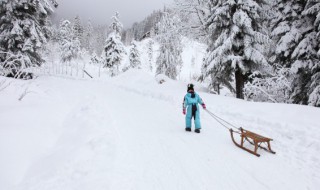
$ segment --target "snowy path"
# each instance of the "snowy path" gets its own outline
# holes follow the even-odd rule
[[[108,81],[79,81],[66,79],[48,78],[39,82],[40,89],[50,89],[43,100],[43,94],[29,95],[21,104],[32,105],[43,110],[35,112],[42,116],[39,123],[32,127],[33,120],[26,120],[33,110],[26,114],[20,106],[14,108],[22,111],[18,114],[24,123],[12,124],[16,130],[8,132],[12,126],[0,126],[0,152],[5,157],[0,158],[0,167],[4,167],[11,157],[21,156],[12,161],[19,163],[20,169],[9,166],[0,172],[0,185],[11,190],[42,190],[81,189],[85,190],[128,189],[226,189],[234,190],[251,189],[298,189],[315,189],[320,185],[319,178],[319,134],[320,130],[316,119],[320,111],[314,108],[285,105],[250,103],[229,98],[215,96],[200,92],[210,110],[235,123],[243,125],[274,138],[273,147],[277,152],[276,156],[259,150],[262,155],[259,159],[233,146],[228,132],[205,113],[201,112],[203,129],[201,134],[184,132],[184,118],[181,112],[181,103],[185,88],[184,84],[170,81],[164,85],[158,85],[151,76],[138,72],[134,72]],[[23,154],[5,149],[7,145],[19,150],[24,148],[26,152],[33,150],[33,154],[25,161]],[[24,135],[14,133],[30,126],[31,131]],[[0,119],[13,117],[13,112],[3,112]],[[299,115],[298,110],[306,114],[304,120],[292,119]],[[20,138],[16,145],[11,140],[15,138]],[[33,138],[34,143],[24,144]],[[300,124],[307,128],[301,129]],[[50,87],[40,87],[45,84]],[[14,103],[8,102],[8,107]],[[41,102],[36,105],[35,100]],[[0,101],[1,105],[7,105]],[[273,112],[277,109],[278,114]],[[52,122],[47,121],[51,118]]]

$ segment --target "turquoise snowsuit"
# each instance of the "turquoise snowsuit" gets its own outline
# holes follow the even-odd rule
[[[186,118],[186,128],[191,128],[192,124],[191,123],[192,118],[194,118],[195,126],[196,129],[201,129],[200,118],[200,112],[198,103],[199,104],[205,104],[197,93],[191,93],[189,92],[185,95],[183,103],[183,109],[187,109]],[[194,94],[194,98],[193,99],[192,94]]]

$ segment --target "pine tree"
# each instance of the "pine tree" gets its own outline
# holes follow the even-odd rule
[[[138,23],[139,22],[134,23],[131,28],[127,29],[126,31],[127,35],[125,39],[124,38],[125,41],[130,43],[133,39],[141,40],[149,36],[145,34],[149,34],[150,37],[153,37],[155,34],[155,28],[158,23],[159,23],[163,14],[163,12],[161,11],[154,11],[152,14],[147,17],[142,21]]]
[[[90,59],[90,64],[96,65],[96,66],[100,65],[101,61],[100,59],[95,52],[93,52]]]
[[[73,59],[74,59],[78,58],[80,51],[80,42],[79,40],[73,32],[74,32],[70,21],[66,20],[62,22],[60,28],[59,27],[60,41],[59,43],[60,47],[61,59],[63,62],[69,62]]]
[[[154,43],[152,39],[150,39],[148,43],[148,59],[150,71],[153,71],[152,61],[153,59],[153,52],[154,54],[153,50],[153,47]]]
[[[295,48],[299,43],[301,41],[304,34],[304,27],[306,27],[306,21],[302,14],[303,9],[304,5],[304,2],[299,0],[276,0],[273,6],[273,9],[276,10],[275,15],[271,22],[271,29],[272,33],[271,34],[272,38],[275,42],[275,51],[273,51],[274,56],[271,59],[274,65],[279,65],[290,68],[294,60],[292,58],[292,54]]]
[[[216,81],[223,82],[225,86],[230,86],[234,75],[236,86],[236,97],[244,99],[243,88],[249,74],[268,66],[268,62],[263,53],[263,45],[269,43],[269,37],[264,33],[262,23],[263,19],[263,5],[267,2],[263,0],[234,0],[232,1],[216,0],[214,1],[210,1],[211,12],[205,20],[204,23],[205,28],[210,34],[210,44],[208,50],[208,52],[203,64],[201,80],[203,80],[207,77],[211,77]]]
[[[179,33],[179,29],[178,25],[180,22],[179,18],[174,15],[169,15],[169,13],[165,13],[160,23],[158,24],[159,34],[157,38],[160,45],[160,52],[159,56],[156,61],[157,65],[156,74],[163,74],[167,76],[172,79],[176,79],[179,73],[179,69],[182,65],[182,59],[181,55],[182,51],[181,37]]]
[[[50,37],[49,20],[48,22],[49,15],[54,11],[51,5],[58,6],[55,0],[43,0],[27,1],[5,0],[0,2],[0,69],[5,75],[15,77],[20,77],[21,71],[25,68],[36,66],[40,66],[44,61],[41,57],[39,50],[46,44],[49,37]]]
[[[308,104],[312,106],[320,107],[320,55],[320,2],[317,0],[308,0],[307,5],[304,10],[303,14],[311,17],[313,22],[314,30],[316,33],[317,40],[315,50],[318,51],[317,54],[317,58],[313,64],[313,67],[311,67],[311,72],[312,74],[310,87],[309,92],[309,97]]]
[[[280,65],[291,69],[292,75],[292,79],[290,83],[292,91],[290,95],[290,100],[292,103],[317,106],[320,106],[319,102],[320,96],[319,94],[320,78],[319,46],[319,18],[320,2],[317,0],[307,0],[303,1],[299,0],[287,0],[283,1],[277,0],[274,5],[274,9],[277,10],[277,14],[271,23],[272,29],[272,36],[276,43],[275,54],[274,58],[272,59],[275,65]]]
[[[112,22],[110,26],[110,28],[112,31],[110,35],[108,36],[104,50],[105,59],[105,63],[104,67],[109,69],[111,73],[111,76],[116,76],[119,72],[119,66],[123,57],[122,54],[126,52],[125,51],[124,46],[121,41],[121,37],[122,25],[119,20],[119,14],[120,13],[116,12],[116,15],[112,17]]]
[[[105,45],[106,40],[107,38],[106,31],[106,27],[101,25],[97,26],[94,30],[94,32],[93,39],[94,37],[93,44],[93,48],[94,50],[98,55],[103,53]]]
[[[305,4],[302,14],[303,19],[302,20],[303,22],[300,30],[302,34],[298,45],[297,45],[292,53],[292,58],[294,61],[291,68],[296,74],[294,80],[292,84],[293,92],[291,96],[293,103],[309,105],[320,107],[320,41],[320,2],[317,0],[307,0]]]
[[[79,16],[76,16],[74,20],[73,29],[74,38],[77,38],[81,43],[83,39],[84,29],[81,23],[81,20]],[[81,44],[82,46],[82,43]]]
[[[119,12],[116,12],[114,16],[112,16],[112,22],[110,26],[110,28],[112,31],[113,32],[117,35],[121,36],[122,31],[123,27],[123,26],[119,19]]]
[[[86,27],[84,34],[84,35],[83,39],[84,38],[83,42],[84,41],[83,45],[86,50],[91,54],[93,51],[93,33],[94,31],[91,21],[89,20]]]
[[[132,41],[131,45],[129,58],[130,62],[130,67],[132,68],[136,68],[141,69],[141,64],[140,55],[137,45],[136,41]]]
[[[104,51],[106,61],[104,66],[105,68],[109,68],[111,73],[111,76],[114,76],[118,74],[119,72],[119,66],[123,57],[122,54],[125,52],[124,47],[121,41],[119,35],[118,37],[115,33],[111,33],[108,37],[106,41],[106,43]]]

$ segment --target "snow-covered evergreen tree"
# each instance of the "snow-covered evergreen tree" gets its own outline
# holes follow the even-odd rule
[[[160,45],[160,53],[157,59],[156,63],[157,65],[156,74],[163,74],[167,76],[172,79],[176,79],[179,73],[179,69],[182,65],[182,59],[181,55],[182,51],[181,36],[179,33],[179,27],[180,21],[178,17],[174,15],[169,15],[169,13],[164,13],[163,17],[157,27],[159,31],[157,38]]]
[[[74,38],[77,38],[80,42],[81,43],[83,39],[84,29],[84,27],[82,25],[81,20],[79,16],[76,16],[74,20],[73,26],[73,30]]]
[[[292,85],[293,89],[292,99],[294,103],[309,105],[320,107],[320,92],[319,94],[320,85],[320,27],[319,29],[320,23],[320,0],[307,0],[305,4],[304,9],[302,13],[304,23],[301,29],[302,33],[301,40],[294,50],[292,54],[293,61],[292,69],[296,74],[295,78]]]
[[[114,33],[111,33],[108,37],[106,41],[105,50],[104,48],[105,59],[106,59],[104,67],[110,69],[111,75],[112,76],[114,76],[118,74],[119,72],[119,67],[123,58],[123,55],[121,54],[125,53],[125,50],[123,45],[121,41],[119,36]]]
[[[308,0],[304,1],[296,0],[287,0],[283,1],[277,0],[274,5],[275,10],[277,10],[277,14],[272,21],[272,36],[276,43],[276,46],[273,59],[274,64],[278,64],[291,69],[293,79],[291,83],[292,92],[290,97],[292,103],[317,106],[320,106],[319,102],[320,96],[317,97],[320,78],[319,46],[319,18],[320,2],[317,0]]]
[[[314,61],[312,66],[309,66],[310,71],[312,75],[310,83],[310,88],[308,92],[309,96],[308,103],[308,105],[319,107],[320,107],[320,1],[318,0],[308,0],[304,11],[303,14],[304,15],[311,17],[312,22],[314,27],[314,30],[313,30],[316,34],[317,40],[315,49],[317,52],[317,57]],[[311,55],[315,55],[314,53]]]
[[[244,85],[249,74],[262,69],[264,66],[268,68],[268,63],[263,53],[263,45],[269,43],[269,39],[263,30],[262,22],[263,20],[264,12],[263,5],[267,2],[264,0],[234,0],[230,1],[218,0],[209,1],[211,9],[211,14],[204,20],[205,28],[210,35],[210,42],[207,55],[204,61],[202,72],[201,80],[203,80],[207,77],[211,77],[215,81],[224,82],[226,86],[231,86],[230,84],[234,76],[236,84],[236,94],[237,98],[244,98],[243,91]]]
[[[89,64],[91,64],[99,68],[98,73],[99,78],[101,75],[101,70],[104,64],[105,58],[102,56],[98,56],[94,51],[91,55],[90,59]]]
[[[119,12],[116,12],[114,16],[112,16],[112,22],[110,26],[110,28],[112,31],[113,32],[117,35],[121,36],[123,27],[123,24],[120,22],[119,17]]]
[[[136,68],[141,69],[141,64],[140,55],[137,45],[136,41],[132,41],[130,51],[129,57],[130,63],[130,67],[132,68]]]
[[[4,75],[15,77],[20,77],[21,70],[33,66],[40,66],[44,61],[41,57],[39,51],[47,42],[50,35],[49,23],[48,19],[53,10],[52,4],[56,7],[59,6],[55,0],[37,0],[33,1],[3,0],[0,3],[0,69]]]
[[[106,29],[107,27],[100,25],[98,25],[98,26],[94,28],[93,37],[93,47],[94,51],[99,55],[100,53],[101,55],[104,50],[105,43],[107,38],[107,34]]]
[[[83,43],[84,41],[83,45],[86,50],[91,54],[93,51],[93,33],[94,29],[90,20],[89,20],[87,24],[86,28],[84,32],[84,36],[83,39],[84,37]]]
[[[105,59],[105,63],[104,67],[109,69],[112,77],[119,73],[119,66],[123,57],[123,53],[125,53],[124,45],[123,45],[121,41],[121,37],[122,25],[119,20],[119,14],[120,13],[116,12],[115,16],[112,17],[112,22],[110,26],[110,28],[112,31],[110,35],[108,36],[104,50]]]
[[[158,23],[161,19],[162,14],[163,16],[163,11],[154,11],[153,13],[146,17],[143,21],[134,23],[131,28],[130,28],[125,31],[126,35],[125,39],[122,40],[124,40],[130,44],[132,40],[137,39],[137,40],[141,40],[148,37],[153,37],[155,34],[155,28]]]
[[[276,9],[275,15],[271,22],[272,38],[275,42],[275,49],[273,53],[274,56],[270,59],[273,60],[273,64],[277,64],[286,67],[291,67],[293,61],[292,55],[296,47],[302,39],[304,34],[304,33],[308,32],[304,29],[309,25],[306,20],[302,15],[302,12],[305,5],[305,1],[295,0],[275,0],[273,7],[275,11]]]
[[[148,43],[148,59],[149,67],[150,71],[153,71],[153,67],[152,63],[153,57],[153,52],[154,54],[153,47],[154,43],[153,40],[150,40]]]
[[[73,59],[74,59],[78,58],[81,49],[80,46],[80,42],[73,32],[75,30],[73,30],[71,22],[67,20],[66,20],[62,22],[59,31],[60,40],[59,44],[60,46],[61,60],[64,62],[69,62]]]
[[[59,35],[59,26],[61,25],[56,26],[58,25],[54,25],[50,28],[52,28],[51,31],[52,35],[51,36],[50,41],[54,43],[58,43],[60,38]]]

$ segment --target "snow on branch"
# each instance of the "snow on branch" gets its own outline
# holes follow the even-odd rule
[[[310,7],[302,12],[303,15],[311,15],[309,14],[319,13],[320,11],[320,2],[318,2],[318,3]]]
[[[250,81],[245,85],[244,92],[246,99],[250,100],[268,102],[270,101],[276,103],[288,103],[289,97],[292,90],[290,86],[291,81],[292,79],[290,69],[279,67],[281,68],[278,68],[275,74],[271,76],[263,76],[261,73],[257,72],[253,73],[250,77]]]

